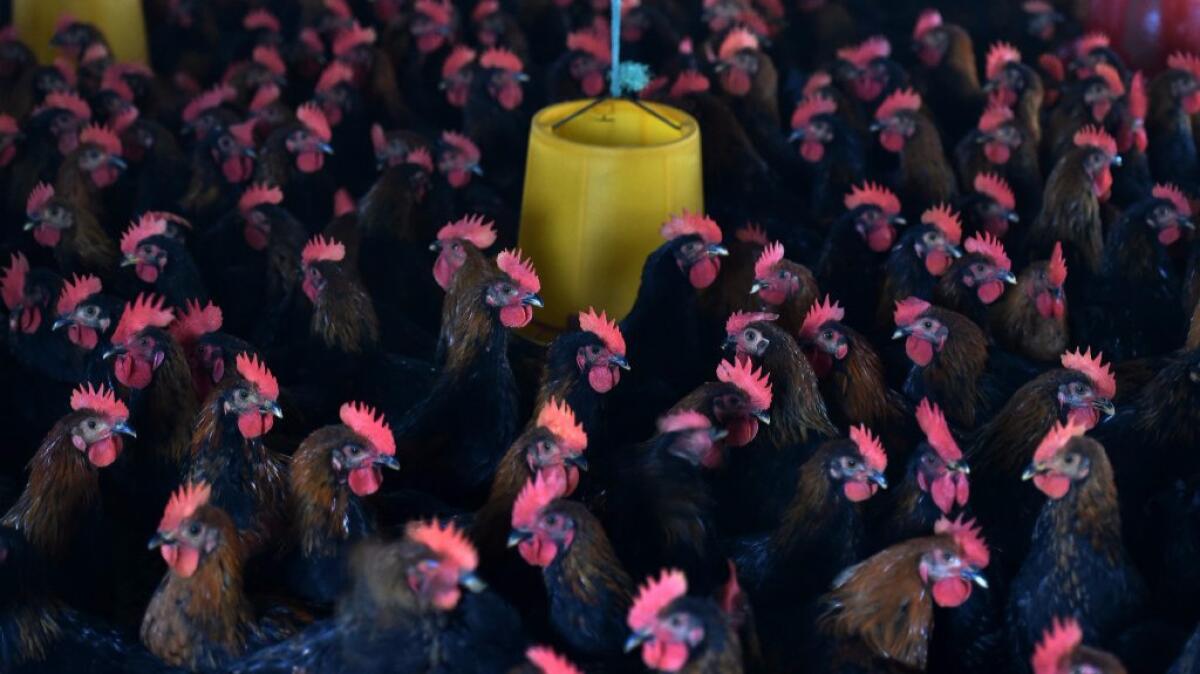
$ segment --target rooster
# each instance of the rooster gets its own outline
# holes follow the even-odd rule
[[[81,371],[85,377],[91,377],[100,369],[95,359],[102,354],[97,347],[103,342],[107,342],[117,324],[122,308],[122,302],[116,298],[102,293],[103,285],[100,279],[92,275],[83,276],[75,275],[65,283],[56,303],[57,317],[51,327],[55,330],[66,329],[67,338],[78,350]]]
[[[252,345],[221,330],[224,322],[224,316],[221,308],[209,302],[203,306],[195,300],[189,300],[169,329],[171,335],[183,350],[190,366],[193,386],[198,400],[205,400],[214,386],[218,386],[229,376],[236,376],[236,357],[244,353],[252,353],[256,351]]]
[[[1016,198],[1008,182],[997,174],[989,172],[981,172],[976,174],[971,186],[971,191],[961,196],[959,202],[966,217],[966,228],[971,235],[985,233],[1003,241],[1008,235],[1011,227],[1020,222]]]
[[[63,159],[55,183],[55,193],[79,209],[86,211],[102,221],[107,217],[120,220],[122,214],[113,212],[102,199],[102,191],[111,186],[117,181],[126,165],[122,156],[122,143],[112,128],[92,124],[79,133],[79,145]]]
[[[382,483],[381,467],[397,470],[401,467],[395,456],[395,441],[390,425],[369,406],[356,403],[344,403],[338,412],[342,423],[317,429],[300,444],[290,463],[288,479],[295,548],[285,565],[286,584],[299,595],[313,601],[329,603],[337,599],[348,584],[348,554],[351,546],[375,532],[375,523],[365,499],[378,491]]]
[[[1019,220],[1020,214],[1032,219],[1042,198],[1043,181],[1038,156],[1038,147],[1027,128],[1022,126],[1010,108],[993,105],[987,108],[980,118],[976,129],[964,136],[955,150],[956,166],[965,192],[969,187],[980,193],[979,184],[982,176],[991,176],[990,183],[1012,185],[1009,192],[1013,206],[1007,209]],[[987,230],[1003,239],[1007,232],[1009,223],[993,222]],[[1016,212],[1015,207],[1019,202],[1021,210]],[[964,201],[971,200],[968,194]]]

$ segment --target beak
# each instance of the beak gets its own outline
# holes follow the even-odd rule
[[[268,412],[275,417],[281,419],[283,418],[283,412],[277,402],[270,401],[262,406],[262,411]]]
[[[441,247],[440,242],[436,240],[429,245],[429,250],[432,252],[440,252]]]
[[[983,91],[989,93],[996,89],[998,85],[994,80],[989,80],[984,83],[982,87]]]
[[[869,129],[871,133],[877,132],[883,129],[883,125],[879,122],[871,122]]]
[[[123,158],[111,154],[108,158],[108,163],[113,166],[121,170],[125,170],[127,168],[127,164]]]
[[[401,466],[399,461],[394,456],[385,454],[379,454],[374,459],[374,463],[377,465],[381,465],[392,470],[399,470]]]
[[[723,428],[715,427],[710,429],[710,436],[713,441],[718,441],[723,439],[729,435],[729,431]]]
[[[648,639],[650,636],[634,632],[625,642],[624,647],[624,652],[627,653],[631,652],[636,649]]]
[[[707,248],[707,253],[711,256],[728,256],[729,252],[726,248],[720,245],[712,245]]]
[[[1031,463],[1022,474],[1021,478],[1024,482],[1030,480],[1039,474],[1044,472],[1044,468],[1035,463]]]
[[[1182,217],[1177,218],[1177,223],[1182,227],[1189,230],[1195,230],[1195,224],[1188,218]]]
[[[1012,223],[1019,223],[1020,219],[1019,214],[1015,212],[1010,211],[1006,216],[1008,221]]]
[[[1111,161],[1112,166],[1121,167],[1123,163],[1122,157],[1118,154],[1113,157]]]
[[[879,471],[871,471],[868,476],[870,480],[876,484],[882,489],[888,489],[888,484],[885,475]]]
[[[529,293],[522,299],[522,303],[531,306],[538,308],[544,307],[544,303],[541,297],[535,293]]]
[[[38,225],[38,221],[30,221],[25,223],[23,227],[24,231],[30,231]]]
[[[804,139],[804,133],[803,129],[796,129],[790,134],[788,139],[789,143],[798,141]]]
[[[984,589],[988,589],[989,585],[986,579],[979,570],[968,568],[963,570],[962,577],[974,583]]]
[[[128,436],[132,438],[136,439],[137,435],[134,429],[125,422],[120,422],[115,424],[112,428],[114,432]]]
[[[564,462],[567,464],[575,467],[582,471],[587,471],[589,466],[587,459],[583,455],[567,457]]]
[[[242,151],[245,156],[252,158],[256,158],[257,154],[254,148],[246,147]]]
[[[325,142],[317,143],[317,149],[321,152],[327,155],[333,155],[334,151],[331,145]]]
[[[957,462],[952,462],[946,466],[948,469],[955,472],[959,472],[965,475],[970,475],[970,468],[965,462],[959,461]]]
[[[107,360],[114,356],[119,355],[125,352],[124,347],[118,346],[113,346],[102,354],[102,360]]]
[[[1017,279],[1015,275],[1010,271],[1003,271],[998,275],[998,279],[1008,284],[1013,285],[1017,285]]]
[[[479,164],[475,164],[470,167],[470,172],[478,176],[483,176],[484,172],[482,168]]]
[[[898,215],[891,218],[891,222],[896,225],[903,226],[907,225],[907,220],[903,217]]]
[[[614,355],[609,358],[610,364],[614,365],[625,371],[630,371],[631,367],[625,357]]]
[[[961,258],[963,254],[961,249],[959,246],[952,244],[947,244],[946,250],[953,258],[957,259]]]
[[[530,76],[525,73],[515,73],[515,78],[518,82],[522,82],[522,83],[530,81]]]
[[[132,254],[124,256],[121,262],[120,267],[126,267],[136,265],[139,261],[137,256]]]
[[[517,546],[522,542],[531,538],[532,537],[529,533],[517,530],[513,530],[509,535],[507,539],[507,547],[512,548]]]
[[[766,425],[770,425],[771,421],[770,417],[767,411],[763,411],[754,411],[753,415],[757,420]]]
[[[481,592],[487,588],[486,584],[472,572],[468,572],[461,575],[458,582],[469,591],[475,593]]]
[[[756,294],[769,285],[764,282],[756,281],[751,285],[750,294]]]
[[[52,330],[57,330],[70,325],[74,322],[68,318],[60,318],[55,320],[52,326]]]
[[[1110,400],[1102,398],[1098,398],[1092,401],[1092,404],[1094,408],[1104,413],[1108,417],[1112,417],[1116,411],[1115,405]]]
[[[903,328],[897,328],[892,335],[892,339],[895,340],[901,339],[907,336],[907,331]]]
[[[157,532],[150,540],[147,545],[148,550],[153,550],[172,542],[170,534],[161,532]]]

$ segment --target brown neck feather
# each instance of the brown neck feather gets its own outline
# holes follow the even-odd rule
[[[916,194],[920,199],[933,203],[950,199],[955,189],[956,180],[950,167],[946,161],[938,130],[923,112],[917,112],[913,115],[917,130],[906,142],[900,154],[900,161],[903,178],[903,191]]]
[[[346,353],[360,353],[372,349],[379,341],[379,323],[370,297],[357,278],[333,262],[323,266],[328,284],[319,295],[312,314],[310,329],[327,347]]]
[[[0,523],[21,531],[32,546],[50,562],[62,561],[79,527],[83,512],[99,500],[99,484],[96,469],[89,465],[86,455],[74,447],[71,438],[71,428],[83,418],[81,413],[71,413],[57,422],[29,463],[30,475],[24,491]]]
[[[836,435],[837,431],[830,419],[819,389],[819,382],[811,366],[794,339],[780,328],[768,322],[757,322],[756,326],[771,343],[762,359],[764,368],[770,375],[773,386],[774,395],[770,412],[772,422],[766,433],[774,446],[782,447],[808,441],[812,432],[830,436]]]
[[[162,444],[151,448],[162,458],[179,464],[188,451],[191,425],[199,406],[193,385],[190,367],[182,350],[173,339],[164,340],[165,356],[163,363],[154,373],[153,380],[147,390],[146,420],[162,429]]]
[[[457,271],[443,302],[442,322],[439,349],[444,357],[444,366],[447,371],[457,371],[473,362],[478,352],[488,346],[495,330],[500,329],[497,321],[482,297],[487,285],[500,279],[500,272],[491,265],[479,266],[466,264]]]
[[[347,433],[343,425],[323,427],[309,435],[299,446],[292,458],[289,474],[289,483],[296,530],[303,552],[310,555],[322,552],[331,541],[346,540],[348,533],[343,525],[350,499],[352,495],[344,481],[339,481],[332,464],[332,451],[343,443],[339,438]]]
[[[1065,370],[1054,370],[1043,374],[1021,387],[989,422],[981,428],[967,453],[972,470],[996,480],[1016,480],[1032,460],[1035,449],[1045,435],[1060,418],[1056,392]]]
[[[91,213],[75,209],[73,226],[67,229],[62,240],[56,250],[56,255],[60,250],[63,254],[76,256],[85,270],[92,272],[106,272],[117,266],[117,249],[112,240]]]
[[[947,51],[943,58],[943,62],[958,72],[968,90],[959,93],[968,94],[977,94],[980,90],[980,84],[978,78],[976,60],[970,35],[961,27],[954,25],[945,25],[945,29],[950,33],[950,39]]]
[[[949,335],[941,350],[935,354],[934,360],[924,368],[922,374],[927,390],[937,392],[938,398],[950,419],[966,427],[974,427],[976,409],[981,400],[980,380],[986,368],[988,357],[986,340],[983,333],[972,321],[961,315],[935,308],[935,316],[949,328]]]
[[[1096,273],[1100,267],[1102,248],[1102,235],[1099,203],[1093,192],[1092,182],[1083,169],[1084,156],[1091,150],[1084,148],[1073,148],[1059,160],[1046,182],[1044,203],[1041,211],[1030,230],[1031,243],[1048,251],[1055,241],[1063,241],[1071,244],[1092,273]]]
[[[1037,262],[1029,265],[1020,275],[1016,286],[1006,291],[990,313],[991,319],[990,324],[994,334],[1010,349],[1037,361],[1053,361],[1066,349],[1068,340],[1067,315],[1060,319],[1043,317],[1038,311],[1032,292],[1038,277],[1046,268],[1046,262]]]
[[[848,353],[844,359],[836,363],[830,374],[830,387],[847,420],[852,424],[864,424],[877,431],[895,421],[903,415],[903,411],[897,408],[895,398],[888,394],[888,388],[883,376],[881,360],[869,341],[860,334],[840,323],[839,329],[848,340]]]
[[[830,492],[831,488],[826,465],[829,459],[831,452],[827,443],[802,465],[795,494],[783,517],[780,527],[772,536],[772,547],[778,553],[782,553],[801,541],[810,539],[816,528],[829,519],[828,514],[835,504]]]
[[[615,553],[603,528],[597,519],[580,504],[572,502],[566,504],[570,516],[576,525],[575,535],[571,545],[561,560],[563,578],[575,596],[584,602],[595,605],[602,601],[616,601],[626,608],[630,605],[634,585]]]
[[[1113,564],[1118,562],[1122,551],[1121,522],[1113,473],[1103,446],[1091,439],[1086,437],[1072,441],[1076,446],[1085,445],[1083,451],[1089,461],[1089,473],[1081,482],[1073,484],[1068,495],[1051,509],[1056,540],[1065,542],[1075,535],[1086,537],[1093,548]]]

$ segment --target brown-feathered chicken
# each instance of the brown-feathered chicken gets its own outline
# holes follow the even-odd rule
[[[955,149],[955,160],[963,192],[978,191],[978,181],[982,175],[992,175],[1012,186],[1014,207],[1019,204],[1021,213],[1029,222],[1038,211],[1044,186],[1039,162],[1038,145],[1033,141],[1031,131],[1006,107],[992,104],[982,114],[975,129],[966,134]],[[1006,230],[991,232],[997,236],[1004,237]]]
[[[125,166],[122,156],[122,144],[115,132],[107,126],[89,125],[79,135],[79,145],[63,159],[55,183],[55,192],[58,197],[89,213],[98,220],[105,221],[106,216],[119,222],[125,214],[112,212],[106,208],[102,192],[116,182]]]
[[[1200,180],[1200,158],[1197,154],[1192,118],[1200,112],[1200,57],[1188,54],[1174,54],[1168,60],[1168,68],[1151,81],[1149,89],[1149,111],[1144,125],[1149,143],[1148,154],[1152,172],[1157,179],[1180,185],[1196,186]]]
[[[921,67],[917,69],[914,79],[918,89],[929,102],[940,131],[947,143],[954,144],[972,127],[976,116],[983,105],[984,96],[979,82],[973,44],[970,34],[961,26],[943,21],[941,13],[935,9],[927,9],[920,14],[913,29],[914,48]]]
[[[703,672],[715,674],[740,674],[743,670],[743,651],[740,638],[716,601],[702,597],[688,596],[688,579],[682,571],[664,570],[658,577],[652,577],[642,585],[627,616],[627,623],[632,633],[626,643],[626,650],[632,650],[640,646],[642,662],[650,670],[664,672]]]
[[[880,143],[886,151],[898,155],[896,173],[892,182],[905,206],[914,216],[928,208],[949,200],[957,193],[957,181],[944,153],[941,139],[936,126],[921,109],[922,99],[913,89],[897,90],[883,101],[875,111],[872,128],[878,131]]]
[[[912,367],[904,385],[904,394],[911,401],[928,398],[945,410],[947,418],[957,427],[973,428],[983,417],[983,412],[993,403],[983,380],[989,357],[985,335],[977,325],[965,316],[930,304],[917,298],[908,298],[897,303],[895,313],[896,339],[905,338],[905,350]]]
[[[991,234],[983,233],[968,238],[964,243],[965,254],[953,263],[934,288],[933,299],[939,305],[967,316],[985,331],[990,327],[988,316],[989,308],[1004,294],[1007,285],[1015,285],[1018,278],[1011,272],[1012,264],[1002,243]]]
[[[762,302],[762,310],[777,314],[780,327],[793,336],[797,334],[807,312],[820,295],[813,273],[805,266],[784,258],[785,251],[782,244],[776,242],[765,247],[754,265],[754,279],[749,291]]]
[[[54,187],[40,182],[29,195],[25,211],[28,220],[25,226],[40,245],[51,248],[60,271],[65,274],[76,273],[88,273],[111,279],[118,262],[117,247],[93,214],[65,199],[56,198]]]
[[[1074,616],[1066,618],[1054,618],[1045,628],[1030,657],[1030,664],[1035,674],[1066,674],[1070,672],[1087,671],[1099,674],[1125,674],[1126,670],[1123,664],[1110,653],[1084,645],[1084,634],[1079,622]]]

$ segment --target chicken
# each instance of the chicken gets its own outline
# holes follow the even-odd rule
[[[280,610],[258,616],[242,588],[243,553],[234,523],[221,508],[209,502],[210,487],[204,482],[184,484],[168,502],[150,547],[159,549],[169,569],[146,609],[140,632],[142,641],[148,649],[166,663],[194,671],[225,667],[246,651],[286,638],[298,630],[300,617]]]
[[[959,202],[966,217],[966,228],[969,234],[988,234],[1000,240],[1006,239],[1012,226],[1021,223],[1015,196],[1008,182],[997,174],[988,172],[981,172],[976,174],[969,192],[960,197]]]
[[[1013,581],[1009,592],[1008,621],[1011,626],[1010,645],[1013,662],[1020,662],[1032,651],[1042,631],[1059,615],[1076,615],[1081,629],[1089,642],[1108,647],[1116,642],[1122,630],[1135,623],[1144,607],[1144,581],[1132,566],[1121,539],[1118,506],[1111,465],[1101,444],[1082,436],[1087,427],[1070,421],[1066,426],[1058,424],[1041,440],[1023,479],[1032,479],[1036,488],[1048,497],[1035,524],[1030,550]]]
[[[527,119],[522,107],[524,100],[523,84],[529,77],[524,71],[526,66],[515,54],[502,48],[491,48],[480,55],[476,72],[473,77],[466,103],[463,109],[463,132],[478,144],[484,158],[483,169],[496,188],[508,198],[515,198],[514,190],[524,170],[524,146],[517,144],[517,140],[523,138]]]
[[[1066,349],[1071,337],[1068,308],[1064,289],[1068,272],[1061,245],[1056,243],[1050,260],[1030,263],[1017,277],[1017,286],[989,310],[991,332],[997,343],[1013,353],[1035,361],[1052,362]]]
[[[891,321],[895,302],[910,296],[932,301],[939,278],[943,277],[962,254],[960,247],[963,229],[960,215],[947,205],[943,204],[922,212],[920,223],[908,228],[888,255],[884,269],[885,275],[880,289],[879,302],[873,326],[883,330]]]
[[[888,39],[880,35],[874,35],[857,44],[839,48],[836,53],[836,60],[831,72],[833,82],[851,98],[859,103],[858,114],[852,124],[862,132],[866,132],[870,115],[885,98],[908,84],[908,75],[898,63],[890,58],[892,48]]]
[[[188,300],[206,301],[207,295],[198,268],[183,242],[167,234],[167,221],[160,213],[150,212],[143,215],[126,229],[119,242],[122,255],[121,266],[132,268],[122,280],[130,295],[140,292],[153,292],[166,300],[167,306],[181,310]]]
[[[954,262],[936,284],[933,299],[939,305],[967,316],[986,331],[989,326],[988,316],[989,306],[997,301],[1005,291],[1006,285],[1015,285],[1018,278],[1011,272],[1012,264],[1002,243],[992,235],[986,232],[968,238],[964,243],[965,255]]]
[[[944,410],[948,419],[957,426],[973,429],[985,416],[985,411],[997,402],[992,399],[995,394],[983,379],[989,359],[984,333],[975,323],[961,314],[934,306],[917,298],[907,298],[896,303],[894,318],[897,329],[892,337],[905,339],[905,352],[912,365],[904,384],[904,393],[910,401],[928,398]]]
[[[1090,124],[1110,133],[1116,133],[1128,111],[1123,101],[1127,91],[1125,81],[1116,68],[1106,63],[1097,63],[1091,73],[1081,77],[1076,87],[1069,88],[1049,116],[1045,140],[1046,146],[1052,157],[1060,157],[1070,149],[1074,135]]]
[[[522,488],[514,503],[512,513],[512,532],[508,540],[509,547],[515,547],[526,563],[541,569],[550,605],[550,622],[556,633],[573,651],[588,657],[613,659],[621,653],[627,635],[624,620],[632,599],[633,583],[617,558],[601,524],[582,504],[563,498],[563,483],[543,478],[543,473],[539,473]]]
[[[275,130],[263,147],[255,176],[257,181],[279,186],[283,191],[290,210],[304,223],[310,232],[319,231],[331,218],[335,188],[330,169],[324,169],[326,156],[334,153],[330,144],[333,134],[329,121],[316,103],[305,103],[296,110],[296,122]]]
[[[1082,669],[1094,671],[1100,674],[1124,674],[1126,670],[1120,661],[1109,653],[1083,645],[1083,630],[1076,618],[1054,619],[1045,629],[1030,658],[1030,663],[1034,674],[1059,674]]]
[[[54,188],[46,183],[39,183],[29,195],[25,208],[27,220],[25,228],[30,231],[38,244],[52,249],[58,268],[64,273],[86,273],[110,278],[118,263],[117,248],[91,212],[77,207],[68,200],[56,198]]]
[[[627,651],[641,646],[642,663],[650,670],[662,672],[688,671],[739,674],[743,671],[742,643],[715,600],[688,596],[688,580],[682,571],[664,570],[658,577],[652,577],[641,586],[627,616],[627,623],[632,633],[626,644]]]
[[[765,247],[754,265],[754,280],[749,292],[757,297],[762,304],[762,309],[779,314],[780,325],[790,334],[795,334],[799,329],[807,312],[818,296],[817,283],[811,271],[805,266],[784,258],[784,248],[778,241]]]
[[[55,306],[57,316],[51,328],[55,330],[66,328],[67,339],[77,348],[76,359],[79,363],[79,369],[87,378],[100,369],[97,362],[103,351],[97,348],[102,342],[107,342],[116,326],[123,306],[121,301],[114,297],[102,293],[103,285],[99,278],[90,275],[84,276],[75,275],[65,283]]]
[[[922,11],[914,27],[912,36],[917,57],[921,66],[917,72],[918,88],[930,102],[933,114],[946,141],[952,143],[963,136],[973,125],[972,121],[983,104],[984,97],[979,83],[972,39],[968,32],[960,26],[944,22],[940,12],[931,9]]]
[[[122,143],[112,128],[92,124],[79,133],[78,146],[65,157],[59,169],[55,183],[55,193],[79,209],[84,210],[103,222],[106,216],[117,220],[121,220],[122,214],[113,212],[104,201],[102,191],[111,186],[118,180],[125,165],[122,155]]]
[[[1148,139],[1148,155],[1152,172],[1156,178],[1178,185],[1189,191],[1195,191],[1200,182],[1200,162],[1193,133],[1192,116],[1200,112],[1200,57],[1191,54],[1177,53],[1169,57],[1167,69],[1151,81],[1149,89],[1149,113],[1145,121],[1145,129]]]
[[[1038,154],[1038,146],[1028,128],[1016,117],[1011,109],[998,105],[991,105],[983,113],[976,128],[965,135],[955,149],[955,161],[964,192],[972,188],[976,191],[981,176],[992,176],[992,182],[1003,181],[1016,187],[1009,190],[1013,207],[1008,210],[1031,219],[1037,212],[1042,196],[1043,183]],[[1006,234],[1008,226],[1006,222],[1000,231],[987,230],[1000,237]],[[1014,208],[1020,203],[1020,212]]]
[[[604,93],[607,85],[606,73],[611,64],[612,58],[608,27],[605,23],[581,28],[567,35],[567,52],[554,63],[547,75],[549,82],[548,99],[553,102],[573,100],[583,97],[596,97]]]
[[[342,423],[314,430],[298,447],[290,463],[288,476],[289,500],[295,539],[291,558],[284,562],[285,582],[296,595],[322,603],[331,603],[339,597],[348,584],[348,554],[353,545],[372,534],[376,526],[366,499],[380,489],[383,477],[380,468],[400,469],[400,464],[395,458],[395,441],[390,425],[369,406],[356,403],[344,403],[338,412]]]
[[[906,222],[901,216],[901,202],[891,190],[873,183],[866,182],[851,191],[844,200],[847,212],[840,216],[832,226],[822,248],[816,270],[819,288],[844,302],[848,324],[865,331],[871,328],[877,294],[877,286],[880,282],[878,266],[892,247],[897,237],[895,225]]]
[[[795,107],[790,122],[791,129],[790,142],[797,142],[807,180],[806,202],[810,213],[821,220],[833,219],[842,206],[839,197],[850,190],[855,180],[865,172],[865,162],[863,140],[838,112],[838,102],[818,91],[807,95]]]
[[[951,199],[957,192],[955,175],[946,159],[936,125],[921,111],[922,99],[912,88],[894,91],[875,109],[873,130],[878,130],[880,143],[884,150],[897,155],[895,177],[891,182],[912,214]]]

